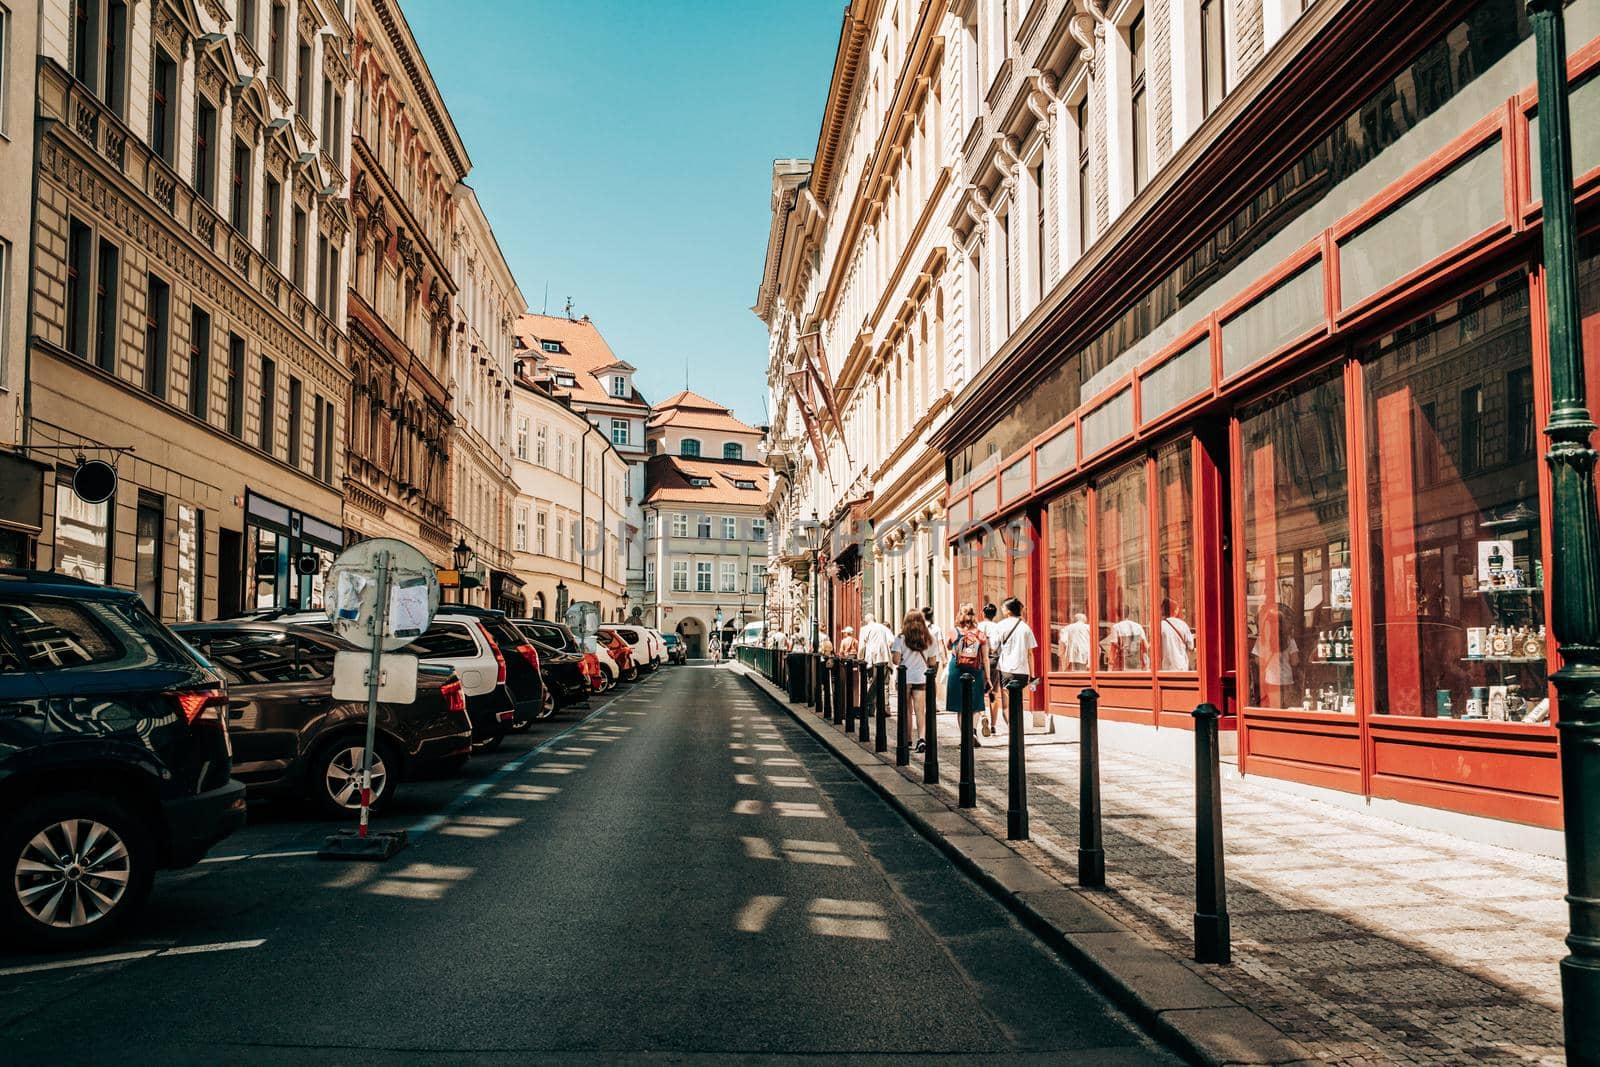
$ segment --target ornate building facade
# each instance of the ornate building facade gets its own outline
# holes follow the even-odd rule
[[[341,434],[348,387],[343,298],[350,226],[347,205],[350,11],[308,0],[236,5],[180,0],[49,0],[41,6],[37,107],[41,120],[27,418],[34,456],[49,462],[36,564],[137,590],[163,619],[183,620],[255,608],[309,605],[320,595],[321,568],[341,544]],[[120,478],[111,499],[93,504],[75,494],[67,478],[79,457],[115,460]]]
[[[344,523],[351,537],[393,536],[414,544],[442,568],[451,566],[451,403],[448,390],[453,349],[457,188],[470,168],[470,159],[396,0],[356,0],[353,63],[355,74],[351,204],[355,224],[349,292],[350,408]]]

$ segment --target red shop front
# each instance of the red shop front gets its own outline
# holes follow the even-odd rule
[[[1264,174],[1255,195],[1095,336],[1068,341],[1053,373],[1080,382],[1071,411],[1017,447],[1015,427],[995,425],[952,452],[949,509],[957,602],[1022,598],[1047,660],[1043,705],[1070,716],[1085,685],[1099,691],[1102,718],[1160,729],[1189,729],[1197,702],[1215,702],[1237,734],[1240,771],[1541,826],[1560,825],[1553,673],[1561,659],[1548,629],[1549,487],[1539,432],[1550,412],[1539,235],[1532,58],[1525,21],[1513,0],[1486,0],[1413,47],[1396,73],[1285,168]],[[1592,409],[1600,409],[1600,143],[1576,139],[1584,338]],[[1573,116],[1600,114],[1600,4],[1571,7]]]

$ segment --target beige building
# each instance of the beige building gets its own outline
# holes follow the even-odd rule
[[[19,448],[24,440],[23,405],[28,369],[27,265],[33,198],[15,194],[0,198],[0,566],[30,566],[36,540],[42,528],[45,465],[27,459]],[[30,188],[34,172],[34,130],[35,70],[32,61],[38,3],[0,4],[0,188],[14,191]]]
[[[303,0],[248,5],[239,13],[211,3],[46,0],[41,7],[38,110],[48,125],[40,141],[30,426],[35,455],[50,459],[37,564],[138,590],[163,619],[178,620],[317,601],[323,565],[341,543],[341,435],[347,386],[343,296],[348,244],[346,100],[350,98],[348,11]],[[108,502],[86,503],[62,477],[80,455],[116,461],[120,481]]]
[[[761,461],[762,432],[736,419],[727,407],[685,390],[655,406],[649,425],[647,483],[643,504],[646,552],[642,617],[649,624],[681,635],[691,656],[705,656],[710,637],[718,633],[725,647],[745,622],[760,619],[768,564],[767,492],[769,473]]]
[[[451,369],[454,300],[459,287],[453,272],[458,187],[472,164],[396,0],[356,0],[354,62],[356,74],[351,199],[355,221],[349,306],[351,384],[344,522],[352,539],[389,535],[414,544],[439,566],[450,568],[455,541],[450,512],[452,413],[447,385]]]
[[[524,307],[523,299],[474,191],[463,183],[456,188],[455,276],[458,281],[449,388],[453,420],[451,435],[452,524],[455,544],[470,547],[477,562],[471,569],[482,578],[479,585],[461,591],[466,602],[503,608],[520,616],[527,606],[514,565],[510,514],[518,490],[512,471],[510,433],[514,370],[514,326]]]
[[[510,455],[517,490],[511,504],[512,570],[522,583],[527,611],[536,618],[564,618],[570,604],[595,604],[606,621],[621,621],[628,606],[626,545],[629,474],[629,462],[574,403],[571,387],[560,384],[570,372],[558,369],[539,349],[521,351],[513,392]]]

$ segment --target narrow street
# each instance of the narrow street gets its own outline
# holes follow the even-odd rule
[[[815,1056],[818,1062],[1009,1057],[1013,1062],[1118,1064],[1176,1062],[1049,952],[794,723],[727,669],[677,667],[509,742],[493,759],[473,760],[464,777],[411,784],[383,824],[412,826],[413,846],[383,865],[330,864],[308,855],[331,825],[265,809],[200,867],[161,878],[146,922],[127,940],[87,956],[135,956],[81,967],[81,957],[0,956],[0,1027],[11,1062],[102,1062],[136,1048],[141,1061],[250,1062],[293,1055],[311,1062],[355,1062],[354,1050],[393,1061],[452,1054],[545,1062],[649,1062]]]

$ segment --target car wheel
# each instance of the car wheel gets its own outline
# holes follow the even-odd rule
[[[77,948],[110,938],[140,910],[150,890],[155,865],[148,827],[127,802],[92,793],[66,793],[29,802],[10,818],[0,836],[0,867],[6,883],[0,919],[13,940],[35,948],[58,951]]]
[[[338,739],[321,750],[312,768],[311,784],[312,798],[329,815],[342,817],[360,809],[364,740],[353,735]],[[398,783],[398,761],[389,745],[381,739],[375,744],[371,772],[372,791],[369,809],[379,811],[392,796]]]
[[[639,670],[637,666],[631,666],[624,676],[624,680],[630,683],[636,682],[639,677]]]
[[[543,691],[541,705],[535,717],[536,721],[542,721],[551,717],[557,709],[556,699],[551,686],[545,685]]]
[[[489,737],[479,740],[475,740],[472,747],[473,753],[488,753],[499,749],[505,740],[505,732],[502,730]]]

